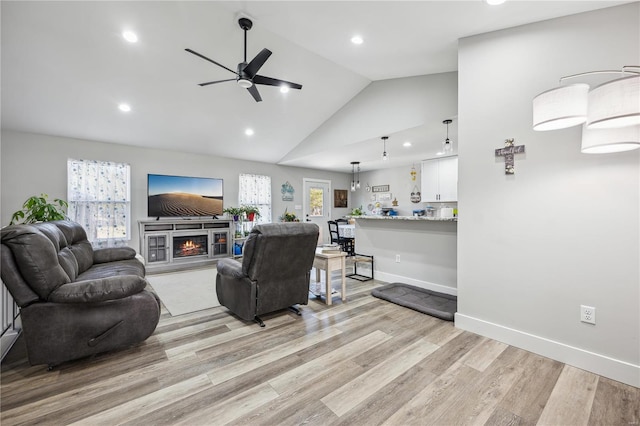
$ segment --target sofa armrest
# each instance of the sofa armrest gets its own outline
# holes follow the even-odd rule
[[[82,303],[101,302],[110,300],[121,299],[140,292],[147,286],[147,279],[134,275],[122,275],[91,280],[78,281],[62,285],[52,292],[48,298],[48,302],[63,303]]]
[[[93,254],[93,264],[105,263],[122,260],[126,260],[135,258],[136,252],[133,248],[129,247],[118,247],[114,248],[110,248],[94,249]]]
[[[248,277],[243,273],[242,268],[242,264],[236,260],[232,259],[222,259],[216,264],[217,273],[223,276],[240,279]]]

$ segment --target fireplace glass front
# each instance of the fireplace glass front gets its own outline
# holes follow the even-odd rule
[[[197,256],[208,255],[208,239],[207,235],[192,235],[188,236],[173,236],[173,258],[183,258]]]

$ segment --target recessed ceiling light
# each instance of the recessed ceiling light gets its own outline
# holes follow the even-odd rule
[[[130,112],[131,110],[131,106],[125,103],[122,103],[118,105],[119,110],[123,112]]]
[[[503,4],[506,0],[485,0],[485,2],[489,5],[499,5]]]
[[[125,40],[131,43],[134,43],[138,41],[138,37],[137,34],[131,31],[125,30],[127,31],[123,31],[122,35]]]
[[[403,147],[410,147],[412,146],[411,142],[407,141],[403,143]]]
[[[254,130],[250,128],[247,128],[245,131],[245,135],[250,136],[252,136],[254,134]]]
[[[287,93],[289,90],[290,89],[288,85],[284,85],[280,86],[280,92],[283,93]]]
[[[361,36],[357,35],[351,38],[351,42],[354,44],[359,45],[363,43],[363,39]]]

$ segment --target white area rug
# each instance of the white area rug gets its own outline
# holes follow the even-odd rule
[[[158,296],[171,315],[175,316],[219,306],[215,288],[216,270],[215,268],[193,270],[152,275],[147,275],[147,279]]]

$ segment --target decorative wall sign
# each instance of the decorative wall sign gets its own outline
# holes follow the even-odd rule
[[[505,156],[505,174],[515,174],[514,159],[514,155],[520,153],[525,153],[525,145],[514,146],[514,139],[505,139],[505,148],[497,149],[495,151],[495,157]]]
[[[347,208],[348,192],[347,190],[341,190],[338,189],[334,190],[334,207],[339,208]]]
[[[414,203],[419,203],[421,200],[421,194],[416,184],[413,189],[413,192],[411,192],[410,199],[411,202]]]
[[[291,184],[287,181],[286,183],[282,184],[281,190],[282,196],[282,201],[293,201],[294,199],[294,189]]]
[[[378,201],[391,201],[392,195],[391,193],[382,193],[378,194]]]
[[[372,192],[389,192],[389,185],[380,185],[378,186],[372,186]]]

